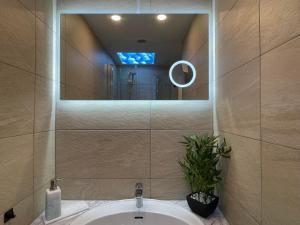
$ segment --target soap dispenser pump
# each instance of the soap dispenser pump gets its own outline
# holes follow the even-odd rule
[[[50,186],[50,188],[46,190],[46,201],[45,214],[45,218],[47,221],[52,220],[61,216],[61,190],[57,185],[57,179],[51,179]]]

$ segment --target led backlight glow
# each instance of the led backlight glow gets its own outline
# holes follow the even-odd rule
[[[155,60],[155,53],[143,53],[125,52],[118,52],[117,54],[122,64],[133,65],[147,65],[154,64]]]

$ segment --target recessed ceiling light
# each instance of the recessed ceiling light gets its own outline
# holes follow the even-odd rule
[[[120,15],[112,15],[111,18],[113,21],[120,21],[122,19]]]
[[[165,14],[161,14],[157,16],[157,18],[158,20],[163,21],[167,19],[167,16]]]

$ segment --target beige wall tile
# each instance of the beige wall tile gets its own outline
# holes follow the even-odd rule
[[[55,78],[53,74],[53,34],[52,30],[47,27],[44,23],[37,19],[36,22],[36,73],[40,75],[41,76],[54,80]]]
[[[197,131],[183,130],[179,131],[177,130],[169,131],[171,130],[166,131],[162,130],[152,130],[151,133],[151,178],[176,178],[184,176],[180,166],[179,167],[178,161],[183,159],[186,152],[185,147],[179,142],[184,141],[183,135],[188,136],[194,134],[199,134],[210,133],[207,131],[203,131],[195,130]]]
[[[63,102],[59,102],[57,106],[56,123],[56,128],[59,129],[149,129],[150,117],[150,107],[149,103],[144,101],[140,102],[134,101],[130,102],[128,101],[124,102],[118,101],[110,102],[88,101],[65,101]]]
[[[261,151],[260,142],[255,140],[225,133],[221,135],[226,138],[227,144],[232,147],[231,158],[223,160],[222,163],[223,176],[222,189],[226,191],[237,200],[249,214],[259,222],[261,218]]]
[[[300,34],[300,13],[299,15],[300,7],[300,2],[297,0],[261,0],[260,7],[260,11],[261,15],[260,19],[261,23],[261,42],[262,52],[265,52],[283,43]]]
[[[4,215],[0,215],[0,225],[4,225]]]
[[[300,185],[300,179],[299,175],[300,167],[300,151],[278,146],[278,145],[263,143],[262,148],[262,188],[263,217],[262,222],[269,225],[288,224],[298,225],[300,221],[299,209],[300,207],[300,195],[299,191]]]
[[[0,139],[0,203],[0,214],[1,214],[13,206],[26,197],[33,193],[33,135],[25,135],[16,137]]]
[[[53,27],[53,7],[54,1],[52,0],[36,0],[36,15],[39,19],[45,23],[51,28]]]
[[[25,7],[33,13],[35,14],[35,0],[19,0]]]
[[[35,104],[35,132],[39,132],[43,131],[54,130],[55,128],[55,104],[54,85],[55,85],[54,81],[48,80],[44,78],[37,76],[36,79],[36,83]]]
[[[266,141],[296,148],[300,148],[300,116],[299,118],[300,110],[300,104],[299,100],[300,96],[300,79],[299,75],[300,67],[299,61],[300,53],[300,37],[299,37],[273,50],[262,56],[262,105],[262,139]]]
[[[177,178],[175,179],[151,179],[151,198],[158,199],[182,200],[186,199],[186,195],[190,193],[191,192],[188,186],[183,178]]]
[[[221,0],[216,1],[216,14],[218,22],[220,23],[223,18],[224,20],[224,18],[230,11],[233,7],[234,5],[238,0]]]
[[[232,197],[228,192],[224,192],[221,198],[220,203],[220,207],[223,213],[230,224],[231,225],[259,225],[259,223],[252,217],[248,214],[247,210],[244,209],[235,198]]]
[[[151,103],[151,129],[191,129],[208,130],[212,129],[212,113],[211,104],[207,101],[175,101],[173,102],[155,101]]]
[[[67,200],[95,200],[99,199],[100,200],[123,199],[133,198],[134,196],[135,187],[136,183],[143,183],[144,189],[144,197],[149,198],[150,194],[150,180],[146,179],[66,179],[59,182],[59,186],[61,187],[62,191],[62,199]]]
[[[260,59],[252,61],[236,70],[233,71],[217,80],[216,85],[217,116],[218,118],[217,122],[219,129],[225,131],[236,134],[257,139],[260,139]]]
[[[14,207],[14,211],[16,215],[16,217],[9,222],[9,225],[27,225],[31,224],[32,220],[34,219],[33,214],[33,195],[30,195],[30,196],[26,198],[20,202],[15,206]]]
[[[49,183],[49,180],[55,177],[55,134],[54,130],[49,132],[45,132],[39,133],[34,134],[34,189],[36,190],[45,185]]]
[[[0,129],[0,137],[5,137],[31,133],[33,132],[34,103],[34,75],[23,71],[13,67],[0,63],[0,118],[1,122]]]
[[[217,52],[218,52],[217,57],[218,62],[217,75],[220,76],[236,68],[252,59],[260,55],[259,42],[259,0],[240,0],[228,14],[221,24],[219,26],[217,39],[218,43]]]
[[[1,6],[0,11],[1,16],[0,25],[0,33],[6,35],[0,35],[0,61],[22,68],[30,72],[35,72],[35,20],[34,15],[30,12],[20,3],[16,0],[1,0],[0,3]]]
[[[150,178],[150,131],[108,131],[88,131],[56,131],[56,174],[59,177],[74,178]]]
[[[37,190],[34,191],[34,211],[33,209],[34,218],[36,218],[44,211],[45,207],[45,197],[46,189],[51,185],[47,184],[41,187]],[[50,184],[50,181],[49,182]]]

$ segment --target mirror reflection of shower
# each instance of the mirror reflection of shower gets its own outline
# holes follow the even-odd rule
[[[136,78],[136,73],[134,72],[129,72],[128,77],[128,82],[127,80],[128,88],[128,96],[129,100],[132,100],[132,95],[134,87],[137,83]]]
[[[208,14],[169,14],[164,22],[159,21],[156,14],[122,14],[122,20],[117,23],[111,20],[111,15],[105,14],[61,14],[61,20],[60,33],[63,34],[60,39],[60,51],[61,67],[60,79],[61,83],[60,90],[61,99],[68,100],[203,100],[208,99],[209,88],[209,63]],[[194,65],[197,76],[195,77],[189,67],[185,64],[175,67],[173,76],[169,76],[172,66],[176,62],[185,60]]]

